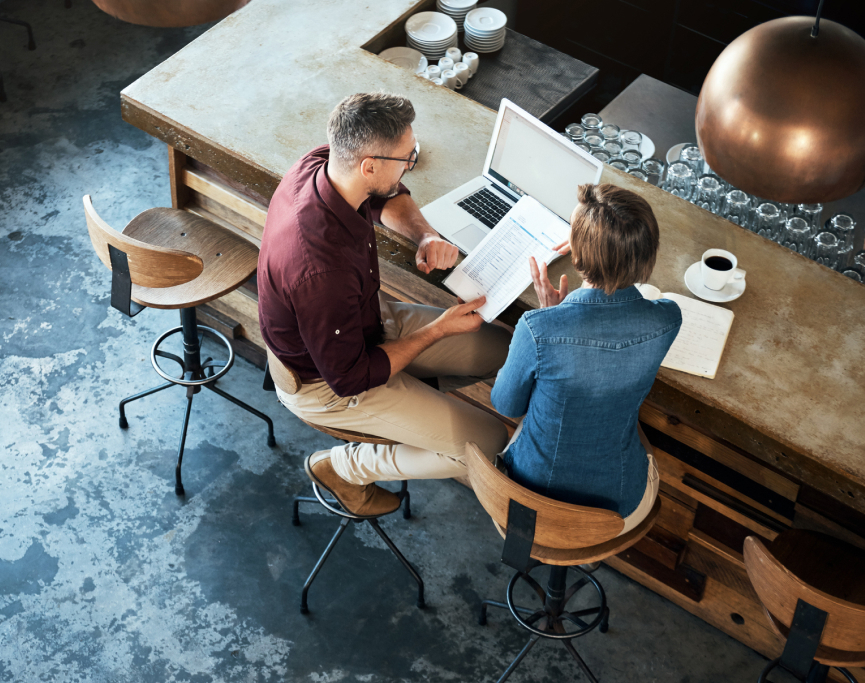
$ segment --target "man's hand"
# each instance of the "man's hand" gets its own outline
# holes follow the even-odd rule
[[[559,290],[555,289],[548,278],[547,265],[542,261],[539,265],[534,257],[530,257],[530,268],[535,290],[539,300],[540,308],[544,308],[558,305],[568,295],[568,284],[567,275],[563,274],[560,280]]]
[[[476,331],[481,327],[483,320],[475,311],[486,303],[485,295],[467,303],[461,303],[448,309],[432,323],[442,338]]]
[[[428,274],[435,269],[448,269],[454,266],[459,252],[456,246],[436,235],[428,235],[422,239],[418,245],[416,256],[416,265],[421,272]]]

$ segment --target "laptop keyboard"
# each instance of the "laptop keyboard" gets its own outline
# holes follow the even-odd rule
[[[485,187],[479,191],[471,195],[462,201],[458,202],[458,206],[462,208],[487,226],[493,228],[506,214],[512,207],[511,203],[507,202]]]

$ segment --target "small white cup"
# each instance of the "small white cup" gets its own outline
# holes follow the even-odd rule
[[[652,285],[645,283],[641,284],[636,282],[635,286],[644,298],[648,300],[656,300],[661,298],[661,293],[660,289]]]
[[[418,76],[425,79],[429,80],[430,78],[429,73],[426,71],[416,74]]]
[[[454,64],[460,62],[462,57],[462,53],[460,49],[456,47],[452,47],[447,49],[446,54],[447,57],[453,60]]]
[[[438,85],[444,85],[442,79],[440,78],[430,78],[430,81],[435,84]]]
[[[462,55],[462,62],[468,65],[470,69],[472,77],[477,71],[479,63],[479,59],[477,54],[472,52],[467,52]]]
[[[448,69],[450,70],[443,71],[441,75],[441,79],[444,85],[450,89],[454,90],[457,86],[457,77],[456,72],[452,69]]]
[[[709,289],[716,291],[722,290],[726,285],[734,280],[740,280],[744,278],[745,272],[737,268],[737,259],[731,252],[720,249],[710,249],[703,253],[701,261],[701,273],[703,284]]]
[[[441,77],[442,70],[439,66],[435,65],[429,65],[427,69],[427,73],[430,80],[436,79]]]
[[[439,59],[438,64],[442,71],[452,70],[454,65],[454,60],[446,56]]]
[[[454,65],[454,70],[456,74],[457,82],[456,89],[461,89],[468,81],[470,77],[470,68],[466,64],[459,62]]]

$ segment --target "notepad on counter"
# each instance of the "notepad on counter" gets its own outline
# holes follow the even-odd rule
[[[477,311],[485,321],[491,322],[531,284],[529,257],[535,257],[536,261],[549,264],[560,255],[554,248],[568,239],[569,225],[530,196],[523,196],[495,227],[442,283],[466,302],[484,295],[487,299],[484,305]]]
[[[660,366],[708,378],[714,380],[734,317],[734,312],[724,308],[675,293],[662,293],[662,297],[673,301],[679,305],[682,315],[683,322],[678,334]]]

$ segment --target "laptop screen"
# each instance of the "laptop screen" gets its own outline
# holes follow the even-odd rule
[[[537,121],[531,122],[509,107],[505,107],[501,124],[492,155],[488,174],[519,195],[530,195],[567,222],[577,202],[577,187],[582,184],[597,182],[599,161],[583,156],[558,134],[552,131],[546,132],[539,128]]]

